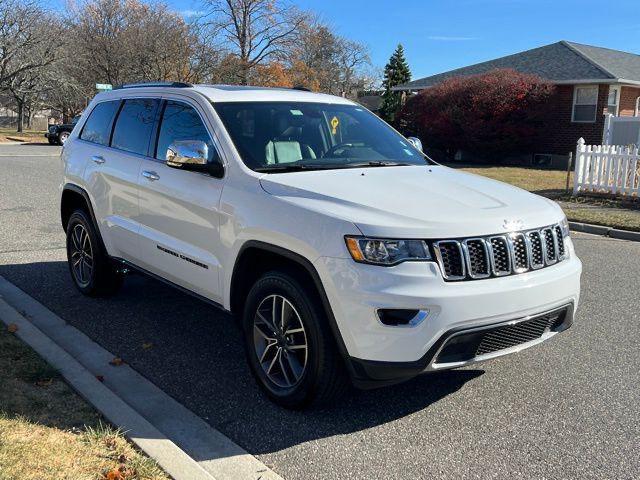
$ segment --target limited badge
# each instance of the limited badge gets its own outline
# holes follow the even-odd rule
[[[332,130],[332,134],[335,135],[337,134],[337,129],[339,125],[339,120],[335,115],[331,120],[330,125],[331,123]]]

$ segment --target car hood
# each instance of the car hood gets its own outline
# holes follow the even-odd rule
[[[561,209],[554,202],[513,186],[479,176],[441,166],[399,166],[387,167],[308,171],[264,175],[259,181],[266,192],[302,207],[353,222],[365,235],[383,237],[446,238],[493,234],[539,227],[560,221],[563,215]]]

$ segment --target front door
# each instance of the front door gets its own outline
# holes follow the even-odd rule
[[[219,282],[220,262],[217,255],[219,251],[219,206],[223,185],[222,180],[201,172],[185,171],[167,166],[165,162],[167,147],[176,140],[195,140],[204,141],[208,147],[209,162],[220,162],[211,134],[203,121],[204,115],[197,105],[175,100],[167,100],[162,107],[153,159],[149,158],[143,160],[138,178],[140,215],[140,266],[174,283],[219,303],[223,300]]]

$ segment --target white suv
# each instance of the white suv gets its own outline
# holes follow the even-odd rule
[[[134,84],[95,96],[64,146],[61,215],[67,238],[68,262],[77,289],[88,295],[114,294],[128,269],[142,271],[235,314],[241,323],[248,362],[258,383],[271,398],[283,406],[296,407],[328,401],[350,383],[362,388],[393,384],[428,371],[457,367],[524,349],[569,328],[579,297],[581,264],[574,251],[564,214],[554,202],[505,184],[440,166],[423,155],[415,139],[407,140],[366,109],[346,99],[294,89],[172,84]]]

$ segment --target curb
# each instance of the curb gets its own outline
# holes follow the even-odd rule
[[[123,428],[125,435],[151,457],[176,480],[238,480],[243,479],[282,480],[282,478],[257,459],[126,364],[116,367],[109,365],[114,356],[77,329],[66,322],[0,275],[0,322],[17,324],[19,328],[17,335],[60,371],[69,384],[115,425]],[[65,371],[66,362],[74,367]],[[83,378],[82,382],[75,382],[76,377]],[[46,348],[39,349],[39,344],[45,344]],[[98,375],[104,378],[102,382],[97,379]]]
[[[611,227],[569,221],[569,226],[572,231],[587,233],[631,241],[640,241],[640,232],[616,229]]]
[[[174,480],[214,480],[214,477],[209,474],[185,453],[103,384],[77,361],[8,304],[0,297],[0,319],[7,325],[12,323],[18,326],[17,336],[33,349],[59,372],[72,387],[111,422],[125,430],[125,435],[149,456],[153,458]]]

